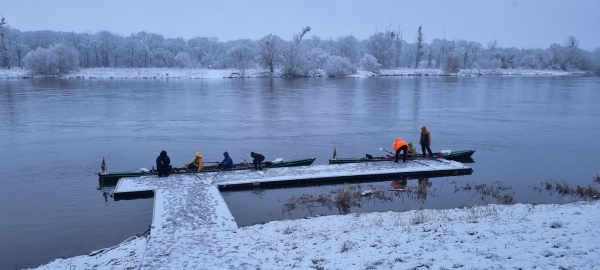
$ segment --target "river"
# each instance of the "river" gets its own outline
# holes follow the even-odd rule
[[[430,179],[430,197],[416,200],[406,198],[389,203],[361,205],[350,212],[462,207],[481,203],[479,195],[458,190],[467,183],[507,186],[516,203],[564,203],[578,199],[536,190],[544,182],[567,182],[573,185],[589,185],[599,172],[600,134],[600,77],[589,76],[531,77],[498,77],[396,77],[345,79],[318,78],[276,79],[137,80],[49,79],[0,80],[0,171],[0,269],[35,267],[57,258],[86,254],[94,250],[114,245],[147,229],[152,217],[152,198],[114,202],[109,194],[97,189],[97,174],[104,156],[110,171],[132,170],[142,167],[150,168],[161,150],[167,150],[174,165],[180,166],[191,160],[195,151],[201,151],[207,161],[221,161],[223,151],[228,151],[236,162],[253,151],[266,155],[267,159],[317,157],[315,164],[326,164],[336,146],[338,158],[382,154],[378,147],[389,149],[396,136],[418,143],[420,127],[425,124],[432,133],[432,151],[474,149],[473,175]],[[222,194],[239,225],[248,225],[283,218],[296,218],[315,214],[314,209],[286,212],[281,209],[290,196],[325,193],[337,189],[340,185],[290,189],[229,192]],[[316,214],[330,214],[337,210],[317,209]]]

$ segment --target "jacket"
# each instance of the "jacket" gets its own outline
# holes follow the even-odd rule
[[[161,171],[168,170],[169,170],[170,160],[165,150],[163,150],[157,158],[156,161],[157,166],[157,170]]]
[[[186,167],[192,164],[196,167],[198,168],[198,172],[202,171],[204,166],[203,159],[203,157],[200,152],[196,152],[194,160],[191,161],[185,164]]]
[[[420,136],[420,142],[418,142],[422,145],[431,145],[431,138],[430,133],[426,128],[426,126],[422,126],[422,130]]]
[[[232,168],[233,166],[233,162],[227,151],[223,153],[224,157],[223,161],[219,164],[219,167],[228,168]]]
[[[257,161],[261,162],[265,160],[265,157],[261,154],[253,152],[251,152],[251,156],[252,158],[257,160]]]
[[[408,143],[407,143],[401,138],[397,138],[392,144],[394,151],[398,151],[402,146],[407,146],[407,152],[409,149]]]

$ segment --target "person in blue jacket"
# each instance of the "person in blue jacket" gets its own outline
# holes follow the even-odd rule
[[[224,157],[223,161],[218,165],[218,168],[222,169],[223,168],[233,168],[233,162],[227,151],[226,151],[223,153]]]

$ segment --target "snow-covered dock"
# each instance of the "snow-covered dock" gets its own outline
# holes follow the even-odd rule
[[[350,182],[375,181],[379,179],[400,178],[434,177],[438,176],[461,175],[469,175],[473,172],[472,168],[468,167],[463,164],[458,162],[440,159],[423,159],[397,163],[391,162],[371,162],[347,164],[327,165],[319,165],[271,169],[266,170],[262,175],[254,171],[242,171],[228,172],[217,177],[214,182],[220,190],[233,189],[239,189],[259,187],[291,186],[308,185],[319,183]]]
[[[256,171],[229,171],[217,173],[206,173],[183,175],[172,175],[168,177],[144,176],[133,178],[121,178],[114,191],[115,200],[124,199],[134,196],[154,195],[154,210],[150,235],[142,251],[132,255],[137,258],[135,264],[148,269],[165,267],[184,268],[200,265],[210,265],[214,262],[212,257],[205,254],[221,253],[220,247],[213,242],[219,231],[232,231],[238,228],[236,222],[218,190],[229,187],[237,188],[276,185],[344,181],[361,181],[387,177],[403,177],[408,178],[423,175],[435,176],[440,175],[457,175],[472,174],[472,169],[458,162],[437,160],[420,160],[403,163],[385,162],[279,168],[267,169],[263,174]],[[205,250],[204,255],[192,258],[184,251],[189,250]],[[187,263],[193,261],[192,265]]]

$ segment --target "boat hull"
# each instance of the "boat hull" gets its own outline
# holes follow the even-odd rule
[[[98,173],[98,179],[100,187],[105,186],[112,186],[116,185],[119,179],[126,177],[136,177],[158,175],[157,171],[150,170],[150,171],[139,170],[137,171],[129,171],[109,173]],[[308,158],[302,159],[279,160],[263,162],[262,167],[265,168],[279,168],[284,167],[307,166],[311,165],[315,160],[317,158]],[[203,170],[199,172],[194,170],[190,171],[183,169],[178,169],[178,171],[169,173],[175,175],[197,173],[204,173],[224,171],[250,170],[254,169],[251,164],[245,163],[236,163],[233,168],[220,169],[215,165],[205,166]]]
[[[343,158],[329,159],[329,164],[342,164],[351,163],[374,162],[378,162],[393,161],[393,156],[388,155],[384,157],[377,157],[373,156],[370,158],[365,157],[349,158]],[[458,151],[453,151],[448,154],[445,154],[440,152],[434,153],[434,159],[441,158],[449,160],[453,160],[458,161],[464,160],[468,162],[469,159],[472,162],[471,156],[474,154],[475,150],[462,150]],[[418,155],[416,156],[409,156],[408,158],[412,160],[417,159],[426,159],[426,157],[422,157]]]

